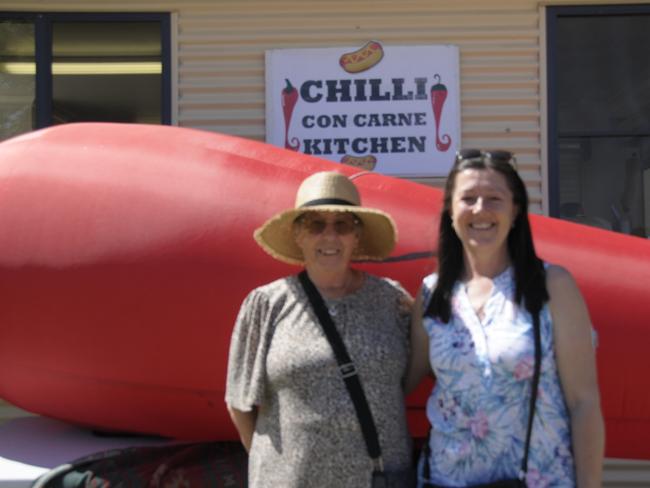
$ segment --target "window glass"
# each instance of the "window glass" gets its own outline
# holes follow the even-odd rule
[[[606,229],[650,238],[650,137],[591,137],[593,138],[562,139],[560,143],[559,164],[561,182],[560,187],[560,217],[566,219]]]
[[[643,130],[650,133],[650,69],[649,54],[650,40],[650,15],[605,15],[601,16],[577,16],[559,17],[557,24],[558,129],[561,133],[572,132],[615,132]]]
[[[560,217],[581,223],[643,237],[650,237],[650,116],[650,15],[641,12],[633,15],[627,11],[589,12],[586,6],[578,16],[574,11],[556,17],[555,44],[552,89],[550,110],[556,110],[557,131],[554,139],[557,143],[555,164],[557,192],[553,202]]]
[[[0,21],[0,140],[33,130],[35,92],[35,44],[33,23],[24,21],[10,20]]]
[[[94,121],[161,123],[162,59],[160,22],[52,22],[53,79],[52,113],[54,124],[67,122]]]

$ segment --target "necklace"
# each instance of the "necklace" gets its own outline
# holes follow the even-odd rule
[[[489,289],[485,283],[475,283],[473,286],[471,281],[464,284],[466,295],[471,306],[478,318],[482,321],[485,317],[484,310],[487,303],[492,293],[493,284],[490,280],[490,284]]]

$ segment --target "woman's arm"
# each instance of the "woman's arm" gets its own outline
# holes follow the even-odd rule
[[[409,394],[417,387],[424,376],[431,372],[428,355],[429,349],[429,338],[423,326],[422,319],[423,308],[422,299],[422,293],[420,289],[417,295],[413,308],[411,318],[410,343],[410,353],[409,364],[405,384],[405,393]]]
[[[234,424],[239,434],[242,443],[247,452],[249,452],[251,445],[257,417],[257,409],[255,408],[251,411],[247,412],[239,410],[227,405],[227,409]]]
[[[554,344],[561,384],[570,415],[573,450],[576,466],[577,484],[578,488],[600,487],[604,452],[604,424],[601,412],[591,325],[587,308],[582,296],[571,274],[562,267],[550,266],[547,275],[547,283],[550,296],[550,310],[553,318]]]
[[[229,415],[239,434],[242,443],[247,451],[250,449],[257,419],[258,407],[262,402],[266,385],[265,380],[265,366],[267,345],[270,336],[269,331],[271,317],[269,297],[260,287],[250,292],[241,305],[232,333],[228,359],[225,402]]]

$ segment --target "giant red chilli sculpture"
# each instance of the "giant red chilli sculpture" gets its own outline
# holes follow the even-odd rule
[[[226,363],[231,329],[241,301],[251,288],[298,269],[273,260],[254,244],[251,233],[270,215],[291,205],[297,186],[309,173],[332,168],[352,176],[360,170],[257,142],[195,130],[160,126],[109,124],[70,124],[28,134],[0,143],[0,397],[30,411],[94,428],[154,434],[179,438],[224,440],[237,438],[223,403]],[[544,259],[564,265],[574,274],[585,296],[599,338],[598,353],[599,377],[607,429],[607,455],[614,457],[650,459],[650,379],[647,346],[650,342],[650,241],[534,215],[532,221],[537,250]],[[442,192],[436,189],[373,173],[363,173],[355,179],[366,205],[384,209],[393,215],[399,228],[399,244],[387,263],[359,263],[365,270],[399,279],[413,293],[424,275],[435,269],[435,247]],[[415,435],[424,435],[426,424],[423,411],[427,385],[409,398],[411,427]]]

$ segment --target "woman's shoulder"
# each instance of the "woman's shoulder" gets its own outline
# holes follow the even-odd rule
[[[564,267],[556,264],[544,263],[546,272],[546,280],[547,288],[551,298],[569,289],[573,289],[577,286],[572,274]]]
[[[583,296],[577,283],[570,271],[561,266],[555,265],[549,265],[546,269],[546,278],[547,288],[549,295],[549,306],[554,324],[562,317],[574,317],[575,312],[583,309],[585,318],[588,314]],[[575,321],[572,318],[569,322]]]
[[[437,283],[438,275],[434,272],[424,277],[419,291],[418,298],[421,303],[423,308],[427,307],[430,301],[435,287]]]
[[[264,294],[268,295],[272,295],[276,293],[285,291],[291,288],[292,284],[297,283],[297,277],[293,275],[289,275],[275,280],[258,286],[251,291],[251,293]]]
[[[436,286],[438,277],[437,273],[434,272],[424,277],[422,281],[422,287],[427,290],[431,290]]]
[[[366,273],[366,292],[372,295],[374,302],[378,298],[385,298],[383,301],[387,304],[392,304],[397,303],[400,313],[410,314],[413,303],[413,298],[410,293],[406,290],[400,282],[391,278],[378,276]]]
[[[374,296],[396,297],[400,302],[403,301],[410,304],[413,302],[413,298],[409,291],[398,281],[388,277],[372,275],[373,274],[366,273],[367,292],[372,294]]]
[[[368,282],[376,285],[377,286],[386,286],[394,288],[402,286],[397,280],[396,280],[387,276],[381,276],[366,272],[363,272],[365,278]]]
[[[294,296],[298,282],[296,276],[287,276],[268,283],[257,286],[249,292],[244,302],[247,306],[255,306],[264,305],[268,306],[278,302],[284,302],[288,297]]]
[[[364,284],[366,288],[375,287],[384,288],[388,289],[391,288],[395,288],[395,284],[399,285],[399,282],[391,278],[384,276],[378,275],[364,271],[361,272],[364,278]]]

